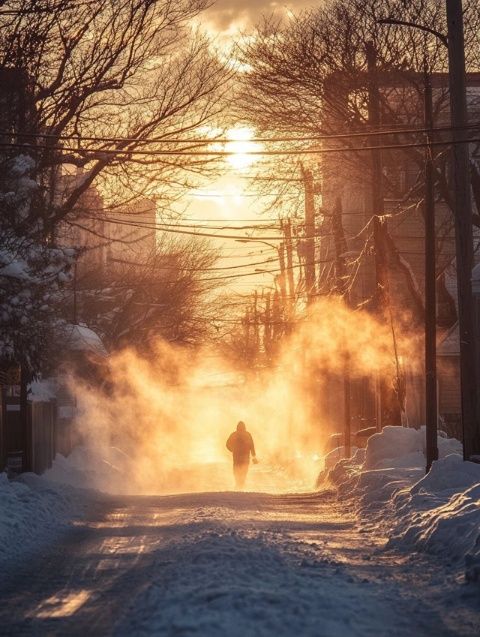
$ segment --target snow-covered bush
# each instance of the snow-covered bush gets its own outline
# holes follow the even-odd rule
[[[8,163],[0,182],[0,361],[2,365],[21,364],[31,373],[40,369],[44,363],[59,321],[55,314],[55,307],[60,298],[62,286],[69,279],[69,271],[75,256],[74,250],[55,247],[43,233],[41,217],[35,207],[41,207],[41,195],[37,184],[33,177],[35,163],[31,157],[21,155]]]

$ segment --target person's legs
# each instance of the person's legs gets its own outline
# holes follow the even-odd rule
[[[236,464],[234,463],[233,469],[234,473],[235,481],[235,485],[237,489],[243,489],[245,483],[248,470],[248,463]]]

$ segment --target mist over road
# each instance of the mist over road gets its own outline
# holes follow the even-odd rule
[[[478,634],[478,601],[454,579],[454,573],[436,566],[433,561],[416,555],[407,558],[382,550],[386,539],[371,529],[362,528],[348,511],[342,511],[330,493],[295,495],[273,495],[225,492],[168,496],[128,497],[101,497],[93,505],[87,518],[65,534],[62,540],[0,579],[0,626],[2,635],[116,635],[279,636],[351,636],[394,635],[437,636]]]

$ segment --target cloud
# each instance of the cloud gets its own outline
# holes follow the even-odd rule
[[[312,3],[307,0],[288,0],[284,1],[264,0],[216,0],[215,4],[205,13],[203,22],[207,24],[210,30],[220,34],[228,32],[234,32],[240,29],[248,29],[255,25],[263,15],[270,15],[274,13],[283,14],[288,10],[299,11]]]

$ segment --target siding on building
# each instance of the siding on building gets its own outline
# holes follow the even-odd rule
[[[423,148],[407,151],[384,151],[382,155],[384,178],[385,210],[388,230],[402,259],[410,270],[420,295],[424,295],[424,242],[425,232],[420,190],[416,199],[406,195],[416,180],[421,185],[423,178]],[[320,168],[322,176],[322,207],[326,213],[321,228],[327,236],[322,241],[320,258],[336,258],[333,240],[327,238],[332,229],[329,220],[329,215],[339,199],[342,205],[342,220],[349,252],[356,257],[360,253],[371,230],[368,225],[375,212],[371,206],[370,153],[358,153],[356,162],[339,154],[324,154]],[[417,89],[397,77],[381,74],[380,89],[392,112],[396,113],[396,123],[408,128],[423,126],[422,77],[418,76]],[[459,334],[454,331],[449,342],[451,353],[446,356],[439,353],[439,412],[454,421],[460,413],[460,398],[458,374]],[[446,273],[446,288],[452,297],[456,299],[456,283],[454,262],[455,248],[452,210],[441,200],[436,206],[437,235],[442,237],[437,248],[437,270]],[[420,334],[424,326],[416,313],[412,295],[407,287],[405,274],[391,262],[389,274],[393,319],[395,324],[410,329],[416,325]],[[355,305],[363,303],[372,296],[375,290],[375,263],[373,254],[366,254],[360,267],[351,291],[351,302]],[[433,74],[432,79],[436,126],[449,125],[448,78],[447,74]],[[407,383],[410,393],[406,403],[414,419],[423,418],[424,404],[424,383],[419,372],[418,378],[410,377]],[[468,74],[468,95],[469,117],[477,122],[480,115],[480,74]],[[332,288],[334,272],[330,281],[319,281],[319,288]],[[424,348],[419,346],[417,363],[421,369]],[[480,147],[471,145],[472,158],[480,154]],[[450,135],[446,132],[440,134],[444,140]],[[479,231],[475,230],[476,239],[480,239]],[[476,262],[480,261],[480,254],[476,253]],[[383,125],[388,127],[388,118]]]

